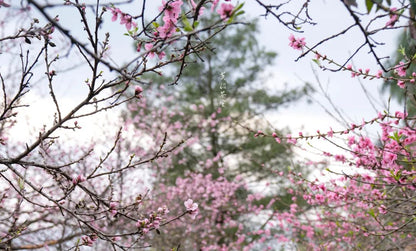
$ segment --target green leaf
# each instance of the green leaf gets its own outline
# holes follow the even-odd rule
[[[234,10],[232,11],[230,16],[227,22],[228,24],[232,23],[232,22],[236,16],[240,15],[244,13],[244,11],[239,11],[244,5],[244,3],[242,3],[240,4],[234,8]]]
[[[160,27],[158,26],[160,25],[156,22],[153,22],[152,25],[156,28]]]
[[[242,10],[238,12],[234,15],[237,16],[244,14],[245,12],[246,11]]]
[[[200,22],[199,21],[195,21],[193,24],[193,27],[196,28],[198,27]]]
[[[184,30],[188,32],[193,31],[193,28],[189,21],[185,15],[182,15],[182,22],[184,25]]]
[[[20,190],[24,190],[24,187],[25,183],[23,179],[19,178],[18,181],[18,183]]]
[[[234,8],[233,12],[230,14],[232,15],[237,12],[244,6],[244,2],[240,4],[235,8]]]
[[[321,66],[320,61],[317,59],[312,59],[313,63],[314,62],[319,66]]]
[[[371,0],[366,0],[366,3],[367,13],[370,13],[372,8],[374,4],[375,3]]]
[[[376,218],[374,211],[375,210],[371,208],[368,212],[368,214],[374,218]]]

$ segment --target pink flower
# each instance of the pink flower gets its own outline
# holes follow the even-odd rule
[[[80,174],[78,175],[76,176],[75,174],[74,178],[73,176],[72,183],[75,185],[82,182],[86,180],[84,176]]]
[[[155,54],[153,51],[151,51],[153,47],[153,44],[151,43],[146,43],[145,46],[146,51],[150,52],[148,54],[150,58],[153,58]]]
[[[162,53],[161,51],[158,55],[158,57],[161,61],[166,55],[166,53],[162,51]]]
[[[136,96],[140,95],[143,91],[143,90],[140,86],[136,86],[135,89],[135,96]]]
[[[121,240],[121,237],[120,236],[116,236],[111,239],[116,242]]]
[[[382,70],[378,70],[376,76],[378,79],[382,77],[382,72],[383,74]]]
[[[147,228],[150,223],[150,222],[148,218],[143,219],[145,220],[139,220],[136,222],[136,226],[140,228]]]
[[[109,206],[111,215],[114,216],[118,213],[117,212],[116,208],[118,204],[115,202],[111,202]]]
[[[146,51],[150,51],[153,47],[153,44],[151,43],[146,43],[145,46]]]
[[[319,203],[324,203],[325,201],[325,197],[324,196],[320,194],[316,194],[315,197],[316,201]]]
[[[80,239],[82,239],[84,245],[91,246],[93,246],[93,244],[96,239],[92,238],[89,236],[84,236]]]
[[[184,204],[186,208],[187,211],[194,211],[198,209],[198,204],[193,202],[193,200],[192,199],[188,199],[188,200],[184,202]]]
[[[181,12],[181,7],[183,3],[181,0],[176,0],[178,1],[173,1],[169,3],[170,4],[166,6],[166,2],[162,1],[163,6],[159,7],[159,11],[163,11],[164,9],[164,18],[163,16],[164,25],[157,28],[158,36],[162,38],[167,38],[173,35],[173,34],[176,30],[176,24],[178,19]]]
[[[398,86],[403,89],[405,88],[405,82],[401,80],[400,79],[397,83]]]
[[[112,15],[112,20],[113,22],[117,20],[119,14],[122,15],[122,13],[120,9],[118,8],[110,8],[110,12],[111,10],[113,17]]]
[[[169,213],[169,210],[166,205],[162,207],[159,207],[157,210],[159,214],[165,214]]]
[[[232,12],[234,8],[235,7],[231,4],[222,3],[220,8],[217,12],[223,20],[228,19],[231,15]]]
[[[297,142],[296,138],[292,138],[292,137],[290,134],[286,136],[286,139],[287,143],[294,144],[298,143]]]
[[[297,50],[299,50],[303,49],[303,48],[306,44],[304,36],[303,38],[295,38],[293,34],[290,34],[289,39],[290,41],[289,46]]]
[[[390,14],[390,18],[388,22],[386,23],[386,27],[393,27],[398,20],[398,15],[394,14]],[[394,12],[397,11],[397,8],[394,7],[390,9],[390,12]]]
[[[383,214],[387,214],[387,210],[386,206],[382,205],[379,207],[379,213]]]
[[[193,202],[193,200],[191,199],[189,199],[185,201],[184,204],[186,208],[186,209],[190,215],[191,215],[192,219],[196,219],[195,218],[198,213],[198,204]]]
[[[134,22],[133,21],[131,15],[127,14],[123,14],[125,13],[121,14],[120,23],[121,24],[125,24],[127,30],[129,30],[133,27],[137,27],[137,24]]]
[[[346,159],[345,160],[345,156],[341,155],[335,155],[334,158],[335,156],[335,160],[340,161],[343,163],[345,163]]]
[[[329,129],[331,130],[327,132],[328,137],[333,137],[333,133],[334,133],[332,129],[332,128]]]
[[[409,115],[407,113],[399,112],[401,111],[396,111],[395,113],[395,117],[400,119],[404,119]]]
[[[406,71],[405,66],[403,62],[400,62],[399,65],[396,65],[396,72],[399,76],[404,77],[406,76]]]

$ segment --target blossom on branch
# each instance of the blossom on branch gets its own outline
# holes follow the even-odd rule
[[[289,46],[297,50],[302,50],[303,48],[306,44],[304,36],[303,38],[295,38],[293,34],[290,34],[289,39],[290,41]]]
[[[231,15],[232,12],[234,8],[235,7],[231,4],[222,3],[219,10],[217,10],[218,14],[220,14],[220,16],[223,20],[228,19]]]
[[[197,214],[198,214],[198,204],[193,202],[193,200],[191,199],[189,199],[185,201],[184,204],[186,208],[186,209],[189,213],[191,215],[192,219],[195,219]]]

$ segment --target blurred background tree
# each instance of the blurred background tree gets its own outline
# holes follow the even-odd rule
[[[265,219],[260,217],[247,219],[242,212],[233,211],[231,203],[250,204],[247,199],[250,194],[262,193],[252,202],[256,206],[273,210],[287,210],[292,201],[293,195],[287,192],[289,184],[284,178],[276,178],[276,173],[287,172],[289,168],[296,168],[292,162],[293,150],[290,144],[278,144],[273,137],[262,137],[261,133],[256,135],[256,128],[270,128],[266,133],[286,136],[289,130],[272,128],[266,118],[279,109],[294,103],[313,90],[308,86],[296,89],[289,89],[285,86],[277,86],[269,83],[270,70],[276,56],[275,52],[265,50],[258,41],[258,28],[255,22],[250,21],[246,24],[232,25],[208,41],[208,49],[192,56],[183,69],[180,82],[171,87],[163,87],[177,77],[165,72],[157,78],[144,78],[143,81],[152,83],[145,92],[147,100],[151,100],[147,106],[148,111],[167,109],[172,112],[169,123],[179,130],[185,130],[184,138],[191,136],[199,141],[190,147],[185,147],[174,156],[168,168],[158,167],[155,176],[154,190],[163,191],[159,186],[174,185],[180,180],[192,177],[195,173],[203,175],[218,186],[218,181],[224,176],[228,182],[243,180],[247,185],[234,190],[233,198],[228,201],[229,205],[221,205],[222,210],[225,215],[211,220],[212,228],[218,230],[208,230],[214,235],[219,246],[237,241],[237,227],[217,226],[227,222],[218,219],[227,217],[244,222],[248,232],[266,228]],[[168,229],[169,237],[154,238],[152,245],[156,247],[163,247],[186,243],[186,228]],[[250,239],[245,239],[244,245],[254,242],[260,235],[252,235]],[[177,72],[183,65],[177,65],[177,69],[170,72]],[[252,128],[254,132],[249,132],[246,128]],[[161,124],[150,120],[149,123]],[[306,174],[306,170],[302,167],[302,172]],[[298,202],[302,204],[302,197]],[[219,230],[224,227],[228,230]],[[133,112],[133,117],[138,115]]]

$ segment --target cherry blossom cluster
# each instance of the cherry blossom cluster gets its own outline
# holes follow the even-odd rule
[[[132,16],[129,14],[122,12],[119,8],[111,7],[110,10],[112,14],[113,15],[111,20],[114,22],[117,21],[118,18],[120,18],[120,24],[125,26],[128,31],[132,29],[133,28],[137,28],[137,23],[134,22]]]
[[[158,229],[163,219],[162,216],[163,216],[169,213],[169,209],[165,206],[161,207],[159,207],[156,212],[150,214],[146,217],[142,219],[137,221],[136,226],[141,230],[142,234],[146,234],[152,229]]]
[[[276,212],[274,216],[281,228],[293,234],[291,238],[283,235],[278,239],[289,243],[302,241],[298,236],[305,236],[307,240],[307,246],[312,249],[333,248],[341,245],[350,246],[355,246],[359,245],[373,247],[380,245],[384,247],[392,246],[399,241],[408,245],[415,236],[411,233],[412,225],[411,199],[414,195],[416,190],[414,183],[416,171],[407,165],[414,161],[415,153],[414,143],[416,139],[416,131],[406,126],[400,126],[400,122],[410,121],[406,113],[396,112],[389,120],[387,116],[380,116],[374,119],[381,127],[381,143],[375,143],[368,137],[351,135],[355,130],[351,130],[345,135],[350,135],[346,140],[349,154],[342,155],[323,152],[324,158],[331,157],[342,165],[353,169],[347,173],[328,170],[329,172],[322,172],[321,177],[336,174],[338,178],[308,180],[299,173],[291,171],[287,174],[291,182],[300,188],[289,191],[294,195],[290,212]],[[296,201],[300,197],[314,208],[306,212],[301,212]],[[282,171],[278,175],[285,176]]]
[[[154,49],[160,40],[166,40],[171,38],[176,34],[180,34],[184,31],[190,31],[190,29],[194,29],[198,24],[197,19],[193,20],[193,24],[191,26],[183,10],[185,6],[183,0],[177,0],[165,1],[163,0],[159,10],[162,16],[162,25],[154,21],[154,31],[150,41],[148,39],[144,41],[136,37],[138,27],[136,22],[134,22],[133,18],[130,14],[123,12],[118,8],[114,7],[109,8],[112,14],[112,21],[115,22],[120,17],[120,24],[124,25],[129,32],[133,28],[135,29],[130,33],[135,40],[138,40],[137,45],[137,51],[140,52],[143,44],[148,56],[152,59],[156,54],[159,59],[163,59],[167,53],[160,49]],[[232,0],[224,0],[225,2],[220,4],[220,6],[217,10],[217,5],[219,4],[220,0],[216,0],[212,2],[210,9],[212,13],[216,9],[221,19],[226,21],[234,14],[235,8],[234,4],[228,3]],[[190,1],[190,6],[193,12],[197,11],[198,7],[198,15],[200,16],[204,14],[205,7],[203,5],[209,4],[211,1],[202,2],[201,7],[193,0]],[[180,24],[181,17],[183,24]]]

